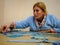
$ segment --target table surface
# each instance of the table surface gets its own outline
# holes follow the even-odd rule
[[[39,45],[41,43],[35,43],[29,42],[23,43],[25,42],[8,42],[8,40],[31,40],[31,35],[25,35],[20,37],[12,38],[9,37],[3,34],[0,34],[0,45]],[[60,33],[56,34],[57,33],[45,33],[46,36],[49,40],[54,41],[60,40]],[[47,45],[52,45],[52,43],[45,43],[45,42],[42,44]],[[43,33],[42,32],[42,34],[43,34]]]

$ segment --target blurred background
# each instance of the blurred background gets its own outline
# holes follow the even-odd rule
[[[60,19],[60,0],[0,0],[0,25],[8,24],[14,21],[23,20],[28,17],[32,15],[33,15],[33,5],[37,2],[41,1],[45,3],[46,4],[48,13],[54,14],[56,17]]]

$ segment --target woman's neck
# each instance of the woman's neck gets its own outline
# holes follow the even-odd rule
[[[42,18],[37,19],[36,18],[37,22],[42,22],[42,21],[44,18],[44,16],[40,17]]]

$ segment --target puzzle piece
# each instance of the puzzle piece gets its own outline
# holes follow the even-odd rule
[[[32,36],[40,34],[37,32],[10,32],[8,33],[4,33],[4,35],[5,35],[12,38],[20,37],[24,35],[34,35]]]
[[[60,44],[60,42],[56,42],[47,40],[8,40],[8,42],[34,42],[32,43],[36,42],[39,43],[40,41],[40,43],[44,42],[51,43],[56,43]]]
[[[37,34],[36,32],[36,34],[31,36],[32,39],[38,39],[43,40],[47,39],[46,35],[39,33]]]
[[[43,43],[39,43],[39,45],[45,45]]]
[[[53,45],[60,45],[60,40],[58,40],[54,42]]]

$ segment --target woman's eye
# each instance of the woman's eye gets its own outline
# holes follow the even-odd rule
[[[37,13],[39,10],[36,10]]]
[[[34,10],[34,12],[38,12],[40,10]]]

